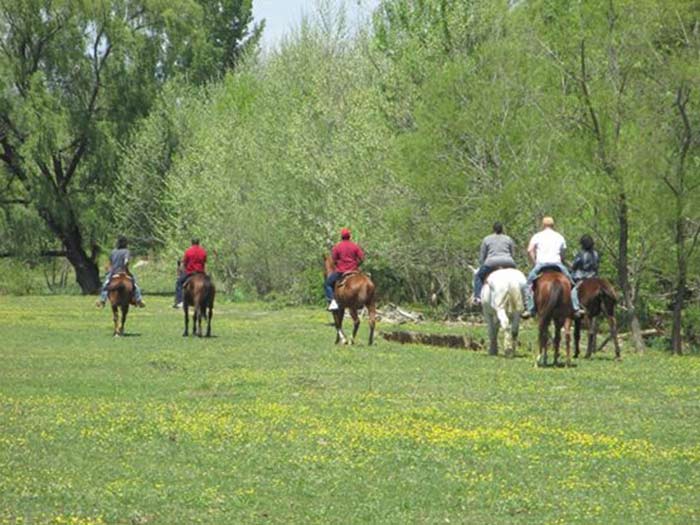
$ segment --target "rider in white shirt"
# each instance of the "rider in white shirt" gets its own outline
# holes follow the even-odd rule
[[[555,267],[571,281],[572,285],[571,297],[574,313],[577,317],[584,313],[579,304],[577,291],[574,287],[573,279],[567,267],[563,264],[566,247],[566,242],[563,236],[554,230],[554,220],[550,217],[544,217],[542,221],[543,229],[532,237],[528,246],[528,253],[530,260],[534,263],[534,267],[528,276],[526,287],[527,310],[522,316],[527,318],[535,315],[535,308],[532,284],[544,267]]]

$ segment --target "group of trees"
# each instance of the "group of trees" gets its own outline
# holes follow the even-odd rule
[[[475,262],[479,242],[498,218],[523,249],[543,214],[553,214],[573,250],[582,233],[592,233],[603,256],[605,274],[618,282],[624,314],[634,334],[653,312],[671,312],[673,351],[681,352],[683,310],[698,295],[700,212],[700,4],[681,0],[598,0],[580,3],[557,0],[382,0],[366,28],[352,33],[330,1],[269,54],[255,52],[261,27],[252,23],[250,2],[199,0],[88,3],[27,0],[2,3],[0,126],[2,205],[0,240],[5,251],[57,249],[58,238],[85,292],[95,287],[97,248],[109,246],[117,230],[129,234],[144,252],[174,256],[193,233],[216,254],[211,264],[222,284],[313,301],[320,297],[320,256],[343,225],[351,227],[369,255],[368,263],[386,298],[459,306],[469,292],[469,265]],[[46,235],[16,235],[42,228]]]

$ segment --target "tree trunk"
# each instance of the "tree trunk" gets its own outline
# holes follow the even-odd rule
[[[685,298],[687,281],[687,263],[684,250],[685,236],[684,220],[679,212],[676,222],[676,238],[677,260],[678,272],[676,288],[674,296],[672,327],[672,352],[677,355],[682,355],[682,312]],[[678,210],[683,210],[680,205]]]
[[[81,245],[80,238],[74,238],[72,231],[64,241],[67,254],[67,258],[75,270],[76,280],[80,287],[83,294],[97,293],[101,287],[101,279],[98,267],[94,259],[87,254]]]
[[[626,195],[623,190],[619,195],[618,200],[618,220],[620,229],[619,238],[618,278],[620,287],[623,294],[623,302],[627,311],[627,316],[634,346],[636,351],[643,351],[645,347],[643,339],[641,335],[641,326],[636,313],[635,302],[629,277],[628,252],[629,225],[628,218],[628,209],[626,199]]]
[[[66,201],[65,207],[60,211],[61,217],[59,218],[48,209],[41,209],[40,214],[54,234],[61,240],[66,252],[66,257],[74,268],[76,276],[76,280],[80,287],[83,294],[90,294],[98,292],[101,287],[101,280],[96,261],[97,252],[94,248],[91,257],[84,250],[82,237],[73,212]]]

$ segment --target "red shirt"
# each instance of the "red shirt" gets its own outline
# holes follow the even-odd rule
[[[206,251],[200,245],[193,245],[185,251],[183,259],[186,274],[189,274],[197,272],[204,273],[205,265],[207,257]]]
[[[335,245],[332,250],[332,257],[336,267],[336,272],[345,273],[355,271],[359,268],[359,264],[364,260],[364,253],[358,245],[349,240],[343,240]]]

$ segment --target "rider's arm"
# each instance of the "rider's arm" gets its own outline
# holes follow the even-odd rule
[[[482,240],[481,247],[480,245],[479,264],[481,266],[483,266],[486,259],[487,251],[487,247],[485,241]]]
[[[581,252],[580,252],[575,256],[571,266],[572,270],[574,271],[582,267],[583,265],[583,256]]]
[[[533,236],[530,240],[527,248],[527,252],[530,263],[534,265],[536,262],[536,254],[537,248],[535,240],[536,236]]]

